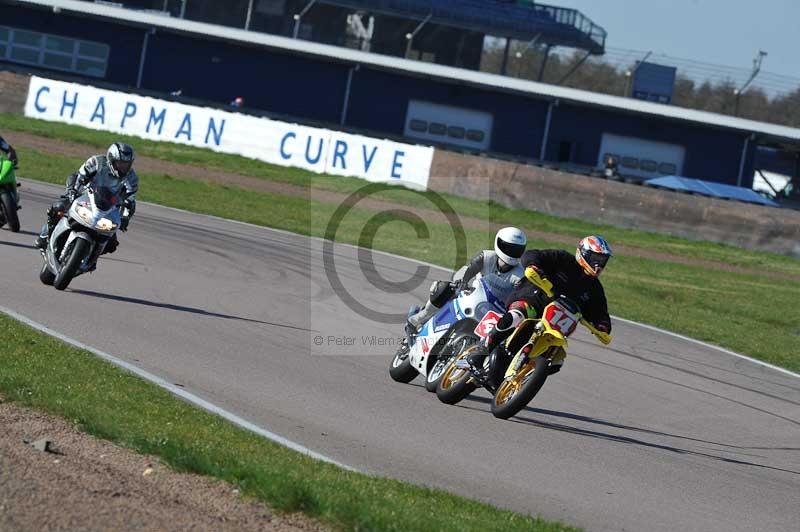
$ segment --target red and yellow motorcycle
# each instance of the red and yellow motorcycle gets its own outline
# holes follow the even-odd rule
[[[567,337],[571,335],[580,323],[586,326],[605,346],[612,341],[611,335],[598,330],[582,317],[579,306],[564,295],[554,296],[551,282],[541,276],[532,268],[528,268],[525,273],[528,280],[543,290],[553,300],[545,307],[541,318],[523,320],[502,346],[512,357],[498,385],[493,387],[487,379],[491,368],[497,368],[498,349],[494,350],[486,359],[482,373],[478,374],[466,365],[465,360],[476,346],[464,350],[446,368],[437,387],[437,396],[445,403],[454,404],[462,400],[480,386],[487,387],[493,394],[491,409],[494,416],[503,419],[512,417],[525,407],[537,394],[553,370],[564,362],[567,354]],[[497,317],[486,315],[474,332],[483,337],[489,328],[482,322],[486,319],[497,321]]]

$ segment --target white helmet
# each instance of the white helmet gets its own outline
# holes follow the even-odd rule
[[[526,248],[527,240],[525,233],[520,229],[513,227],[507,227],[498,231],[495,238],[494,246],[494,250],[500,260],[511,266],[516,266],[519,262]]]

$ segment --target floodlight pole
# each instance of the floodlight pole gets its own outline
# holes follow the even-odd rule
[[[252,12],[253,8],[254,0],[249,0],[248,5],[245,24],[244,28],[246,31],[249,30],[250,25],[252,16]]]
[[[768,55],[765,51],[759,50],[757,55],[753,62],[753,70],[749,79],[739,88],[734,90],[735,98],[735,103],[734,116],[738,116],[740,99],[743,92],[752,82],[760,72],[761,65],[764,57]]]
[[[299,30],[301,21],[304,15],[309,11],[311,7],[315,4],[316,0],[310,0],[308,4],[302,9],[300,13],[294,15],[293,17],[295,22],[293,32],[293,38],[296,39],[298,38]]]
[[[545,50],[545,53],[540,66],[539,72],[537,77],[537,81],[542,81],[547,64],[552,46],[551,44],[548,44]]]
[[[407,44],[405,58],[409,57],[412,48],[413,40],[416,35],[429,21],[432,17],[432,13],[429,13],[423,21],[410,33],[406,33]]]
[[[573,73],[577,71],[579,67],[583,65],[586,60],[588,59],[591,54],[591,51],[587,51],[585,55],[557,82],[557,85],[562,85]]]

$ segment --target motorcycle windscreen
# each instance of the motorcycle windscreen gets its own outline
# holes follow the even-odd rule
[[[119,197],[113,189],[101,186],[94,189],[94,199],[98,209],[103,211],[107,211],[119,204]]]

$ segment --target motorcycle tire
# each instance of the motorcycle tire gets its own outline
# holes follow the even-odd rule
[[[39,276],[40,281],[44,284],[51,287],[54,283],[56,276],[51,272],[47,266],[46,262],[43,259],[42,266]]]
[[[20,224],[17,211],[17,206],[12,195],[8,192],[3,192],[0,196],[0,201],[2,204],[5,218],[10,230],[15,233],[20,231]]]
[[[74,242],[73,247],[64,265],[54,280],[54,287],[58,290],[62,290],[66,289],[77,272],[81,263],[90,251],[90,243],[81,238],[77,238]]]
[[[428,392],[435,393],[442,376],[448,364],[461,352],[471,345],[475,345],[479,341],[478,337],[471,333],[462,333],[456,335],[440,352],[436,361],[426,376],[425,387]]]
[[[547,379],[549,372],[549,360],[544,356],[539,356],[525,365],[515,377],[503,381],[498,388],[492,399],[491,410],[494,417],[501,419],[508,419],[516,414],[528,405],[538,393]],[[535,364],[533,371],[525,371],[525,367],[531,364]]]
[[[436,394],[439,400],[446,404],[456,404],[472,393],[477,387],[473,380],[470,370],[455,367],[455,363],[459,360],[466,358],[474,347],[463,351],[448,364],[439,380],[436,390]]]
[[[394,356],[389,370],[389,374],[394,381],[406,384],[414,380],[419,373],[417,371],[411,364],[409,354],[410,348],[405,344],[400,347]]]

